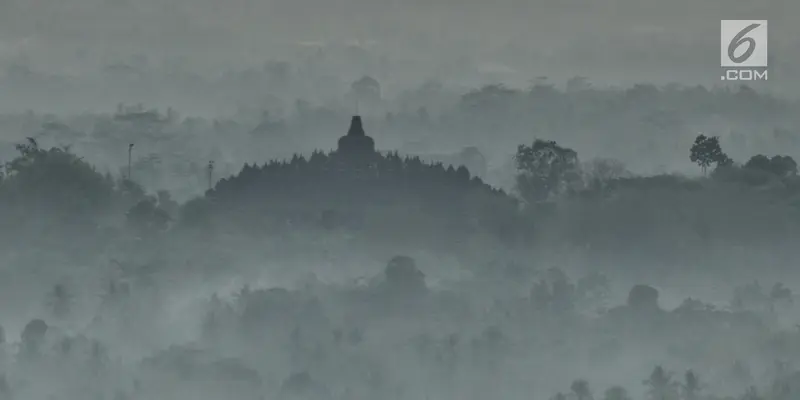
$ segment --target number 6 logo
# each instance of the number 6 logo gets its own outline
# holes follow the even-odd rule
[[[767,67],[767,21],[749,20],[721,20],[721,67]]]
[[[749,33],[760,26],[762,24],[754,23],[745,28],[735,35],[729,44],[727,51],[729,59],[735,63],[739,64],[747,60],[754,52],[756,48],[756,43],[755,39],[745,36]],[[748,47],[744,53],[739,56],[735,56],[735,52],[741,45],[746,43]]]

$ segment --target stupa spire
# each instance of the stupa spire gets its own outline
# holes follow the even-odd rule
[[[356,115],[352,117],[347,134],[339,139],[337,153],[343,157],[352,160],[360,160],[369,159],[375,155],[375,145],[374,141],[371,137],[367,136],[364,130],[361,116]]]
[[[356,115],[352,117],[351,122],[347,135],[350,136],[367,136],[363,128],[361,116]]]

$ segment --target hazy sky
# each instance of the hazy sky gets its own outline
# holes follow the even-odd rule
[[[579,74],[593,78],[674,81],[717,78],[719,58],[719,19],[768,19],[770,23],[770,51],[774,63],[772,83],[780,88],[799,72],[800,29],[792,17],[800,14],[800,2],[793,0],[497,0],[490,2],[469,0],[119,0],[0,0],[0,63],[22,58],[50,70],[73,70],[90,62],[96,64],[119,62],[132,54],[147,54],[150,60],[176,59],[196,69],[221,70],[225,68],[258,65],[269,59],[289,58],[304,50],[297,42],[343,43],[353,39],[377,41],[373,51],[390,56],[396,64],[403,60],[429,66],[432,71],[446,63],[461,63],[466,58],[477,64],[495,62],[519,70],[526,80],[540,75]]]

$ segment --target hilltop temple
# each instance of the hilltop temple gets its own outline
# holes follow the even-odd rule
[[[374,139],[366,134],[361,116],[354,115],[347,133],[339,138],[337,148],[329,153],[315,151],[307,157],[296,154],[291,160],[273,160],[260,165],[246,164],[238,174],[221,180],[206,195],[208,212],[199,207],[197,221],[223,221],[227,224],[243,226],[258,231],[273,229],[277,232],[285,228],[287,220],[295,227],[306,226],[343,227],[350,229],[382,232],[396,239],[401,232],[417,240],[422,232],[432,232],[432,238],[466,235],[476,229],[484,229],[502,236],[515,234],[518,206],[514,198],[472,176],[466,167],[445,166],[441,163],[427,163],[418,157],[402,157],[395,152],[377,152]]]
[[[346,135],[341,137],[338,141],[338,146],[336,153],[339,159],[345,162],[363,165],[368,164],[375,160],[378,154],[375,149],[375,141],[369,136],[367,136],[363,128],[361,117],[357,115],[352,117],[350,126]]]

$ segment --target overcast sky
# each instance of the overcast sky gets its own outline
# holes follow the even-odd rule
[[[68,68],[79,58],[97,63],[115,63],[133,54],[147,54],[151,59],[178,58],[197,68],[218,69],[259,64],[267,59],[286,58],[301,50],[298,42],[342,43],[354,39],[375,41],[377,50],[396,59],[412,59],[418,64],[434,65],[465,58],[476,63],[504,64],[527,75],[577,74],[613,79],[615,75],[662,81],[718,76],[719,19],[768,19],[770,23],[770,50],[775,66],[773,82],[779,82],[782,70],[785,84],[798,70],[800,27],[793,18],[800,15],[800,2],[793,0],[496,0],[490,2],[473,0],[37,0],[0,0],[0,62],[22,57],[51,69]]]

